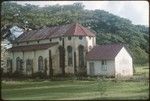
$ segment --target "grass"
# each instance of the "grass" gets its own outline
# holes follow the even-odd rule
[[[149,79],[146,78],[149,78],[149,69],[145,66],[141,66],[143,67],[136,67],[136,72],[133,78],[129,80],[125,80],[105,79],[104,80],[100,79],[96,79],[92,81],[90,80],[74,80],[56,81],[52,81],[48,80],[42,81],[26,80],[20,81],[9,81],[3,80],[2,83],[2,99],[7,100],[84,100],[82,99],[87,100],[93,99],[91,100],[108,99],[149,99]],[[137,81],[137,78],[142,78],[142,77],[147,79],[138,79]]]

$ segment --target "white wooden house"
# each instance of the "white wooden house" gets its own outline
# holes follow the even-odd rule
[[[132,58],[130,54],[124,46],[120,44],[109,44],[105,45],[96,45],[87,55],[87,74],[90,75],[97,75],[110,76],[114,77],[119,76],[132,76],[133,74],[133,69]]]

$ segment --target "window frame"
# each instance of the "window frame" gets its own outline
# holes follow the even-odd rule
[[[83,38],[83,36],[79,36],[79,39],[82,40]]]
[[[84,67],[85,62],[84,55],[84,46],[83,45],[79,45],[78,48],[79,61],[79,65],[80,67]]]
[[[71,36],[68,36],[68,40],[71,40],[72,39]]]
[[[62,39],[63,38],[59,37],[59,41],[62,41]]]
[[[17,57],[16,60],[16,71],[21,72],[23,71],[23,60],[19,57]]]
[[[38,70],[39,72],[43,72],[44,70],[44,61],[42,56],[39,56],[38,59]]]
[[[7,59],[7,67],[10,67],[6,70],[8,70],[8,72],[12,73],[12,68],[13,70],[12,63],[13,62],[12,59]]]
[[[107,61],[106,60],[102,60],[101,63],[101,70],[103,71],[107,71]]]
[[[101,63],[101,65],[107,65],[107,61],[106,60],[102,60]]]
[[[33,59],[27,59],[26,62],[26,71],[28,74],[32,74],[33,70]]]
[[[67,46],[68,59],[68,66],[72,66],[73,64],[73,55],[71,54],[73,54],[72,50],[73,50],[71,46]]]

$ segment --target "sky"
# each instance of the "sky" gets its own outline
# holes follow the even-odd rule
[[[148,1],[17,1],[18,4],[25,5],[26,3],[35,5],[39,5],[40,7],[44,7],[46,5],[57,5],[55,4],[63,5],[72,4],[78,2],[83,3],[83,4],[85,7],[85,9],[92,10],[98,9],[108,11],[108,12],[121,17],[129,19],[129,20],[133,22],[132,23],[137,25],[138,24],[142,25],[149,26],[149,5]]]

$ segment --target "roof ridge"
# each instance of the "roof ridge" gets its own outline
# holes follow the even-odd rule
[[[75,23],[75,26],[73,35],[75,35],[75,34],[77,31],[76,32],[77,28],[77,23]],[[74,24],[73,25],[74,27]]]
[[[85,30],[83,29],[84,27],[79,24],[79,26],[85,34],[88,35],[85,31]],[[83,27],[83,28],[82,28]]]

